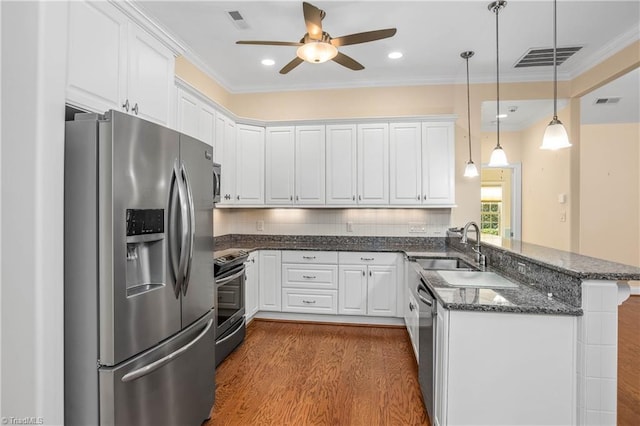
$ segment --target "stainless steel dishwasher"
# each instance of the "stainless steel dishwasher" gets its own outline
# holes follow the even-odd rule
[[[424,403],[429,416],[433,423],[434,415],[435,361],[436,354],[435,339],[435,318],[437,314],[437,304],[434,296],[428,288],[425,283],[421,281],[416,287],[416,294],[419,301],[419,365],[418,369],[419,381]]]

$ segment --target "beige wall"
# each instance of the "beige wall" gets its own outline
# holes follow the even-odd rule
[[[640,266],[640,175],[638,166],[640,162],[640,123],[627,123],[626,124],[582,125],[581,172],[582,193],[580,206],[581,210],[581,220],[580,224],[581,240],[580,250],[583,254],[628,264]]]

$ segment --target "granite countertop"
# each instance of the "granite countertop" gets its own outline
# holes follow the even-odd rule
[[[499,243],[481,243],[492,249],[509,253],[514,256],[523,258],[582,280],[592,279],[597,280],[623,281],[640,280],[640,268],[632,266],[556,249],[546,247],[517,240],[504,239]]]
[[[496,312],[561,315],[578,316],[582,315],[582,310],[567,304],[553,297],[549,297],[538,290],[525,284],[519,283],[512,279],[508,279],[517,284],[518,288],[463,288],[450,286],[436,271],[422,270],[420,273],[427,285],[445,309],[454,310],[489,312]]]

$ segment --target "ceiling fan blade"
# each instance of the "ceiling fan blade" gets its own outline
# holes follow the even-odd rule
[[[391,37],[396,34],[396,28],[392,28],[388,29],[378,30],[353,34],[335,38],[331,38],[331,44],[337,47],[362,43],[378,40]]]
[[[364,66],[350,57],[342,53],[338,52],[336,56],[332,60],[335,62],[352,70],[360,70],[364,69]]]
[[[284,46],[302,46],[302,43],[298,42],[294,42],[272,41],[253,41],[249,40],[251,41],[237,41],[236,44],[255,45],[263,45]]]
[[[295,58],[282,68],[279,72],[281,74],[286,74],[290,71],[292,70],[303,62],[304,62],[301,58],[297,57],[295,57]]]
[[[315,40],[321,40],[323,35],[322,24],[321,22],[324,16],[324,11],[306,2],[303,2],[303,12],[306,26],[309,37]]]

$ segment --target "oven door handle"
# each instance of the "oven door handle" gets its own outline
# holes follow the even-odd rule
[[[230,276],[222,278],[223,279],[216,279],[216,285],[219,286],[224,285],[233,280],[244,275],[245,271],[243,267],[240,271]]]

